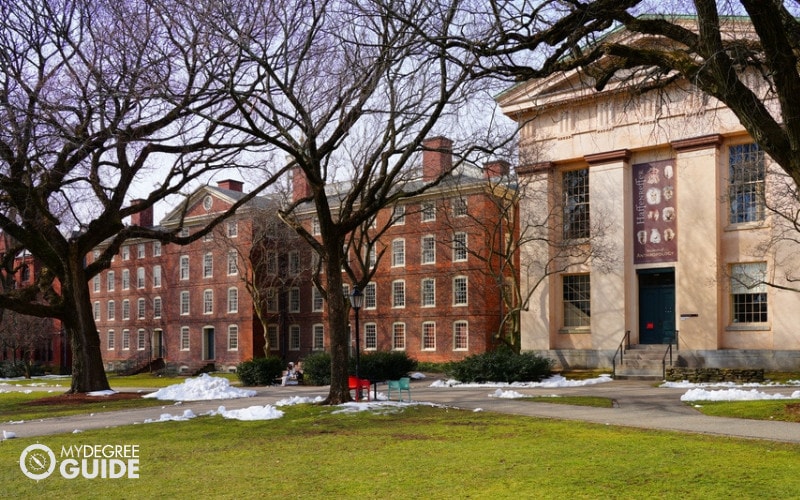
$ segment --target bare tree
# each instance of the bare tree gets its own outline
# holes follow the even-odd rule
[[[443,121],[458,123],[461,105],[481,90],[471,85],[468,54],[431,43],[425,33],[446,34],[460,28],[456,2],[396,2],[341,0],[310,2],[280,0],[268,2],[243,2],[220,13],[222,30],[247,53],[249,68],[238,73],[234,94],[247,123],[241,130],[284,151],[308,189],[281,212],[284,219],[301,235],[319,256],[325,279],[324,289],[332,356],[332,383],[326,403],[336,404],[350,399],[347,383],[348,349],[348,304],[342,293],[342,267],[353,280],[361,282],[344,255],[348,236],[373,218],[385,206],[405,197],[417,195],[446,176],[447,172],[430,183],[411,184],[415,176],[412,167],[426,137],[437,134],[436,124]],[[304,228],[300,216],[310,206],[319,220],[320,235],[314,235]],[[459,129],[466,132],[471,125],[462,119]]]
[[[33,285],[0,292],[0,307],[35,316],[60,318],[70,339],[73,355],[71,393],[108,389],[87,282],[108,266],[124,241],[135,236],[183,244],[203,236],[210,228],[185,238],[148,227],[123,224],[127,217],[152,207],[157,202],[188,189],[221,168],[243,165],[242,154],[259,150],[255,140],[221,128],[218,121],[237,111],[228,94],[238,60],[237,46],[219,42],[203,24],[215,21],[199,4],[188,10],[169,0],[118,2],[79,0],[21,0],[0,5],[0,228],[16,243],[5,249],[5,263],[24,248],[45,266]],[[87,263],[86,256],[101,243],[106,244],[99,258]],[[247,202],[246,196],[215,222]],[[142,198],[141,203],[130,205],[130,198]]]
[[[684,82],[719,100],[732,110],[752,137],[782,168],[796,184],[800,184],[800,67],[800,22],[796,16],[797,5],[790,2],[753,0],[728,1],[698,0],[656,4],[645,0],[599,0],[584,2],[547,0],[534,2],[490,1],[475,9],[476,17],[486,19],[485,30],[450,39],[452,45],[471,50],[483,59],[485,73],[523,80],[543,77],[559,72],[579,70],[599,91],[621,79],[632,81],[643,91],[677,82]]]

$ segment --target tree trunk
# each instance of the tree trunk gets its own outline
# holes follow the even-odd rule
[[[327,293],[328,325],[330,333],[331,365],[331,382],[329,394],[324,404],[337,405],[351,400],[348,385],[349,349],[348,324],[349,309],[347,299],[342,292],[342,285],[341,260],[343,241],[338,241],[331,245],[327,245],[330,258],[326,263],[327,283]]]
[[[100,344],[100,337],[95,324],[88,284],[82,265],[82,259],[68,259],[70,267],[66,270],[68,274],[62,285],[62,297],[73,302],[64,304],[65,313],[63,320],[63,325],[70,340],[73,358],[71,387],[67,393],[84,393],[94,391],[110,390],[110,387],[105,373]],[[78,265],[72,265],[72,261],[76,261]]]

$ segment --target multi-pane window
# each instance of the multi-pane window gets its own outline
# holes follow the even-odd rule
[[[238,228],[237,221],[228,221],[227,224],[227,236],[230,237],[237,237],[238,235]]]
[[[137,267],[137,288],[142,290],[145,286],[145,270],[143,267],[139,267],[138,269]]]
[[[300,350],[300,325],[290,325],[289,330],[289,350]]]
[[[93,291],[96,292],[100,292],[101,284],[101,279],[100,275],[97,275],[93,277]]]
[[[128,245],[124,245],[121,249],[122,257],[123,260],[129,260],[130,258],[130,248]]]
[[[467,234],[464,232],[456,232],[453,236],[453,261],[466,261],[468,256],[467,238]]]
[[[141,351],[145,350],[146,344],[146,337],[145,332],[143,329],[139,329],[137,333],[137,350]]]
[[[317,217],[313,217],[312,220],[312,234],[315,235],[320,235],[321,231],[319,220]]]
[[[590,236],[589,178],[589,172],[588,168],[563,172],[562,180],[563,208],[562,235],[563,239],[567,240],[587,238]]]
[[[428,222],[435,221],[436,217],[436,211],[435,206],[432,202],[427,202],[422,204],[421,221],[424,222]]]
[[[731,269],[731,293],[732,323],[738,324],[743,323],[766,323],[768,319],[766,276],[766,263],[746,263],[733,265]]]
[[[190,235],[190,231],[189,228],[185,227],[183,227],[179,232],[179,236],[183,237],[187,237]]]
[[[376,309],[377,305],[376,288],[376,283],[371,282],[366,285],[364,292],[364,300],[363,305],[364,309]]]
[[[463,198],[459,198],[452,199],[452,205],[453,215],[457,217],[466,216],[468,212],[467,205],[467,201]]]
[[[213,314],[213,290],[204,290],[203,295],[203,310],[204,314]]]
[[[95,321],[99,321],[101,313],[100,312],[100,303],[101,302],[97,301],[93,303],[93,312]]]
[[[435,237],[431,235],[423,236],[421,243],[421,264],[432,264],[436,262],[435,241]]]
[[[228,351],[234,351],[238,350],[239,341],[239,333],[238,326],[234,325],[230,325],[228,328]]]
[[[278,343],[279,339],[278,330],[278,325],[274,324],[267,324],[267,336],[270,346],[270,350],[276,350],[279,348]]]
[[[300,313],[300,288],[294,287],[289,290],[289,308],[290,312],[295,313]]]
[[[314,324],[313,327],[313,340],[312,349],[318,351],[324,350],[324,325],[320,324]]]
[[[463,306],[468,305],[468,281],[466,276],[460,276],[453,279],[453,305],[458,306]]]
[[[422,307],[435,307],[436,303],[435,296],[435,279],[431,278],[424,278],[421,283],[421,303]]]
[[[405,280],[397,280],[392,283],[392,306],[398,308],[405,307]]]
[[[137,319],[145,319],[146,310],[145,299],[140,297],[137,301]]]
[[[189,291],[180,291],[180,315],[188,315],[190,311]]]
[[[312,284],[312,312],[322,312],[324,307],[324,297],[322,293],[316,286]]]
[[[161,287],[162,280],[161,275],[161,267],[160,265],[156,265],[152,267],[153,279],[153,287],[157,288]]]
[[[127,298],[122,301],[122,319],[125,320],[129,320],[130,318],[130,302]]]
[[[405,240],[401,238],[392,241],[392,266],[394,267],[405,266]]]
[[[377,264],[377,250],[374,245],[370,245],[366,252],[365,265],[370,269],[374,268]]]
[[[406,334],[405,323],[394,323],[392,329],[392,350],[405,350],[406,346]]]
[[[190,350],[190,340],[189,327],[182,327],[180,334],[180,350],[185,351]]]
[[[145,244],[140,242],[137,246],[137,258],[145,258]]]
[[[268,251],[266,257],[266,263],[267,273],[272,275],[277,274],[278,266],[278,257],[276,252]]]
[[[159,241],[154,241],[153,244],[153,255],[154,257],[161,256],[161,242]]]
[[[288,270],[291,275],[297,275],[300,271],[300,259],[298,251],[290,251],[287,256],[288,262]]]
[[[468,323],[465,321],[456,321],[453,325],[453,343],[454,350],[468,350]]]
[[[115,272],[113,271],[108,271],[107,276],[107,291],[114,291],[115,289]]]
[[[762,221],[764,219],[765,207],[764,193],[765,187],[765,169],[764,152],[755,144],[736,145],[729,148],[729,188],[730,224]]]
[[[107,335],[107,350],[111,350],[115,349],[115,334],[114,330],[108,330]]]
[[[115,303],[113,300],[109,300],[107,304],[107,319],[110,320],[114,320],[115,318]]]
[[[227,300],[228,308],[227,306],[228,313],[234,313],[238,312],[238,288],[234,287],[228,288],[228,295]]]
[[[208,278],[213,276],[213,254],[210,252],[204,254],[203,259],[203,277]]]
[[[364,333],[365,337],[364,348],[366,350],[377,350],[377,325],[374,323],[366,323],[364,326]]]
[[[564,327],[587,327],[591,325],[591,311],[590,304],[591,300],[590,287],[590,276],[587,274],[580,274],[576,275],[566,275],[562,276],[563,284]]]
[[[435,322],[424,322],[422,325],[422,350],[436,350],[436,326]]]
[[[392,221],[393,225],[405,225],[405,205],[397,205],[393,207]]]
[[[278,294],[275,288],[271,287],[266,290],[266,308],[268,312],[273,313],[279,312],[278,311],[279,306],[278,301]]]
[[[181,280],[189,280],[189,256],[184,255],[180,257],[179,268],[179,276]]]
[[[155,297],[153,300],[153,314],[154,318],[161,318],[162,312],[162,299],[159,297]]]
[[[128,329],[124,329],[122,333],[122,349],[125,350],[129,350],[130,348],[130,332]]]
[[[127,269],[123,269],[122,272],[121,278],[122,282],[122,289],[127,291],[130,287],[130,271]]]
[[[235,250],[231,250],[228,252],[227,267],[227,275],[236,275],[238,272],[238,255]]]

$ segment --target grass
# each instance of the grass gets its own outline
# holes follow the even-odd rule
[[[94,413],[153,406],[163,406],[164,402],[160,400],[139,398],[128,400],[109,401],[98,398],[97,403],[51,405],[29,405],[25,403],[49,397],[46,393],[35,391],[27,394],[22,392],[11,392],[0,394],[0,423],[12,421],[25,421],[90,413]]]
[[[125,498],[186,497],[247,498],[463,498],[647,498],[788,498],[800,491],[800,446],[796,445],[640,430],[421,406],[388,413],[334,414],[330,407],[299,405],[285,408],[286,416],[276,420],[244,422],[202,416],[187,422],[166,422],[31,439],[18,439],[0,442],[0,471],[5,497]],[[60,454],[61,447],[88,444],[138,444],[140,475],[139,479],[63,479],[58,472],[39,482],[28,479],[19,471],[18,460],[24,447],[39,441]]]
[[[756,401],[704,401],[692,402],[692,406],[705,415],[734,418],[762,420],[772,420],[794,422],[800,423],[800,400],[758,400]]]
[[[561,404],[568,405],[593,407],[604,408],[609,408],[613,407],[614,402],[612,398],[589,396],[537,396],[521,398],[528,401],[543,403]]]

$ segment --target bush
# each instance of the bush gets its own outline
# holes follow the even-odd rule
[[[362,354],[360,358],[360,377],[374,382],[390,380],[396,380],[402,377],[406,377],[411,371],[416,369],[417,361],[401,351],[395,351],[391,352],[374,352]],[[355,358],[350,357],[350,374],[355,374]]]
[[[490,352],[470,356],[459,362],[455,362],[449,365],[447,375],[461,382],[537,382],[552,374],[553,360],[533,353],[525,353],[517,354],[507,348],[500,348]]]
[[[241,362],[237,367],[236,372],[239,379],[244,386],[263,386],[273,384],[275,380],[282,375],[283,368],[283,364],[280,358],[276,357],[270,357],[266,358],[255,358],[249,361]]]
[[[0,378],[15,378],[24,376],[25,372],[25,366],[24,362],[20,360],[14,361],[6,361],[0,362]]]
[[[303,359],[302,368],[304,383],[312,385],[329,385],[331,381],[331,357],[329,353],[323,352],[320,352],[309,355]]]

